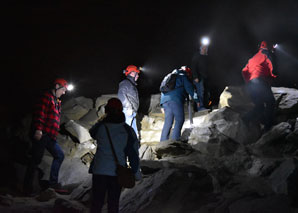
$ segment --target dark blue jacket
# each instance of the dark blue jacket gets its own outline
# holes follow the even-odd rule
[[[176,82],[175,89],[171,91],[164,94],[165,93],[161,93],[161,98],[160,103],[162,107],[162,104],[169,101],[173,101],[181,104],[185,104],[184,103],[189,94],[195,102],[198,102],[197,95],[195,92],[193,84],[191,82],[184,71],[178,70],[178,75],[176,79]]]
[[[138,91],[136,85],[137,85],[133,78],[131,76],[127,76],[127,78],[120,82],[118,92],[118,97],[121,101],[123,106],[123,108],[130,109],[131,109],[135,112],[137,112],[139,107],[139,100]]]

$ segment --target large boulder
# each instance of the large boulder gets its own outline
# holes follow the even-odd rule
[[[89,112],[89,110],[93,108],[93,100],[89,98],[83,97],[82,96],[80,97],[74,98],[62,103],[62,115],[61,122],[63,123],[68,121],[69,120],[78,120],[82,117]]]
[[[79,143],[83,143],[87,141],[92,140],[92,139],[89,133],[89,130],[82,126],[76,122],[72,120],[69,120],[65,125],[65,129],[71,134],[75,137],[77,138]]]
[[[249,96],[246,91],[244,86],[226,86],[222,93],[221,92],[218,108],[220,108],[229,107],[234,110],[238,112],[246,112],[252,109],[254,105],[251,100]]]

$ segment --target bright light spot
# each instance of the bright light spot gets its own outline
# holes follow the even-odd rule
[[[71,84],[69,84],[67,88],[68,91],[72,91],[74,88],[75,87]]]
[[[274,48],[278,48],[278,44],[274,44],[273,47]]]
[[[203,37],[201,40],[202,45],[205,45],[206,46],[210,44],[210,39],[207,37]]]

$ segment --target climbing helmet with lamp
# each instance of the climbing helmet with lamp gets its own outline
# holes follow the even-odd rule
[[[127,66],[127,67],[123,72],[126,76],[130,74],[132,72],[140,73],[140,70],[134,65],[131,65]]]
[[[268,45],[266,41],[262,41],[260,45],[260,48],[268,48]]]
[[[64,87],[67,89],[68,88],[68,84],[66,80],[62,78],[57,78],[56,80],[55,78],[54,85],[58,84],[62,87],[59,88]]]

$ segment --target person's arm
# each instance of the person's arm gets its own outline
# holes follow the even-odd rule
[[[270,74],[272,78],[276,78],[277,77],[274,73],[273,75],[273,64],[271,60],[269,59],[271,58],[266,57],[266,61],[268,65],[269,71],[270,69]]]
[[[40,101],[34,114],[34,118],[33,119],[35,131],[33,136],[36,140],[40,140],[43,134],[43,132],[42,132],[44,128],[45,122],[46,113],[48,109],[50,102],[48,97],[44,96],[43,96]]]
[[[118,97],[121,101],[122,102],[123,108],[132,109],[132,105],[129,99],[129,95],[128,97],[129,91],[130,82],[127,81],[129,80],[125,80],[120,83],[118,93]]]
[[[142,177],[140,169],[140,165],[139,152],[140,143],[134,131],[130,126],[126,125],[126,127],[125,127],[129,137],[127,146],[126,150],[126,154],[128,158],[129,163],[135,175],[136,180],[140,180]]]
[[[246,65],[242,70],[242,76],[246,83],[247,82],[249,81],[250,73],[249,72],[248,63]]]
[[[186,91],[196,103],[198,107],[200,107],[199,100],[194,88],[194,86],[186,76],[183,76],[183,84]]]

